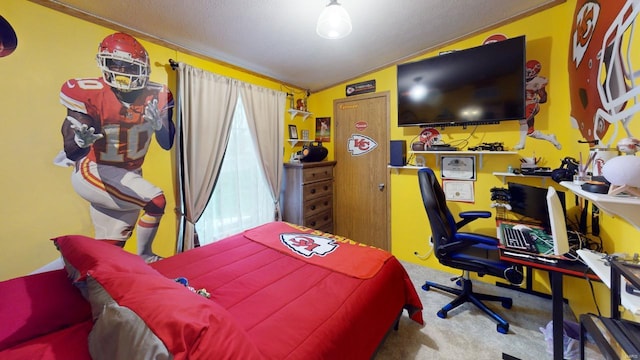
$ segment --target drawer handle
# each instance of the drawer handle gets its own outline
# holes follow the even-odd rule
[[[316,193],[316,189],[314,188],[315,189],[311,189],[310,192],[311,194],[315,194]]]
[[[328,218],[330,217],[326,216],[325,215],[324,220],[328,220]]]
[[[316,223],[315,221],[311,222],[310,226],[311,225],[313,228],[316,224]]]
[[[324,188],[324,190],[328,190],[329,188],[329,187],[325,185]]]
[[[310,206],[311,211],[312,210],[315,210],[317,208],[315,207],[317,206],[314,205]]]
[[[328,205],[329,203],[330,202],[326,201],[325,200],[324,205]]]

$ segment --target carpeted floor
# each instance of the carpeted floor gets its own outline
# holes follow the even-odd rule
[[[470,303],[465,304],[449,312],[447,319],[438,318],[436,314],[441,307],[452,300],[453,296],[434,289],[426,292],[420,288],[427,279],[441,284],[455,286],[449,279],[454,275],[406,262],[403,262],[418,292],[424,307],[423,314],[425,325],[421,326],[412,321],[404,313],[401,319],[399,329],[390,333],[376,355],[375,360],[437,359],[476,360],[491,360],[502,359],[504,353],[523,360],[537,360],[552,359],[552,355],[547,352],[547,343],[539,327],[545,327],[551,320],[551,300],[481,282],[474,282],[474,291],[508,296],[513,299],[512,309],[503,309],[499,303],[485,303],[491,308],[500,313],[510,324],[509,334],[497,333],[495,321]],[[602,357],[594,352],[595,346],[588,345],[587,359],[601,359]],[[565,319],[576,320],[569,308],[565,305]],[[579,344],[575,344],[578,352]]]

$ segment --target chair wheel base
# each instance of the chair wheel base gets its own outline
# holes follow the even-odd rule
[[[497,324],[497,330],[498,332],[503,334],[507,334],[509,330],[509,324]]]
[[[506,299],[501,302],[502,307],[506,309],[510,309],[512,306],[512,299],[508,298],[510,299]]]

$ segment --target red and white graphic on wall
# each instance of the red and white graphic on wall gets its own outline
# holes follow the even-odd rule
[[[315,255],[324,256],[334,251],[339,245],[332,239],[314,235],[295,233],[282,233],[280,237],[281,242],[294,252],[308,258]]]
[[[378,146],[377,142],[373,139],[367,136],[358,134],[352,134],[348,141],[347,145],[347,149],[351,154],[353,156],[359,156],[368,153],[374,149]]]
[[[363,131],[368,127],[368,123],[365,121],[359,121],[354,124],[354,125],[357,131]]]
[[[579,0],[576,4],[570,38],[568,62],[570,100],[571,100],[571,122],[592,145],[599,144],[607,147],[617,136],[621,124],[628,137],[633,137],[629,128],[629,123],[640,109],[640,103],[637,99],[640,94],[640,86],[637,81],[637,61],[637,48],[633,50],[639,37],[634,33],[635,24],[639,12],[637,0],[609,0],[600,2]],[[610,126],[615,128],[613,132],[608,131]]]

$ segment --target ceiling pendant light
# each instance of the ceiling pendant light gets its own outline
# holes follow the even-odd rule
[[[351,33],[352,27],[350,16],[344,8],[335,0],[330,0],[330,2],[321,13],[317,23],[317,27],[316,30],[318,35],[324,38],[331,39],[339,39],[345,37]]]

